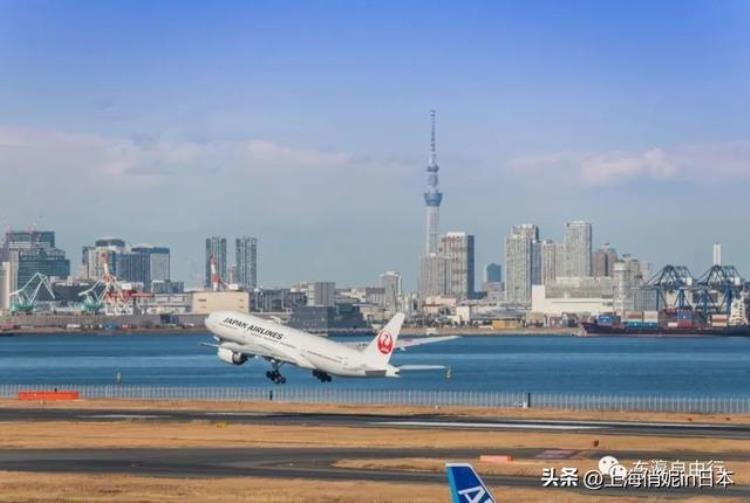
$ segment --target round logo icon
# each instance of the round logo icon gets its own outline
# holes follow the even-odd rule
[[[394,344],[392,335],[388,331],[383,331],[378,335],[377,344],[378,350],[383,354],[389,354],[393,349]]]
[[[627,477],[627,469],[622,465],[619,462],[615,457],[611,456],[603,456],[598,463],[599,471],[604,474],[614,477]]]

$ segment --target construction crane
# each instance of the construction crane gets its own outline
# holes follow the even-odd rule
[[[81,305],[83,311],[96,314],[103,309],[109,314],[132,314],[132,307],[129,302],[142,295],[150,296],[147,294],[139,294],[131,288],[125,288],[115,275],[111,274],[109,268],[109,255],[107,251],[103,251],[100,256],[103,272],[102,277],[92,286],[78,295],[83,298]]]
[[[216,262],[214,255],[211,255],[210,260],[211,282],[213,291],[216,292],[220,290],[220,288],[227,288],[226,284],[220,276],[217,269]]]
[[[23,287],[15,291],[10,293],[11,303],[11,313],[15,314],[20,312],[30,314],[34,311],[37,298],[43,286],[52,299],[54,299],[54,295],[51,284],[48,277],[38,272],[31,277]]]

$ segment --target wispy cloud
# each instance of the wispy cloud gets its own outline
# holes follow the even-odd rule
[[[512,171],[522,175],[538,176],[542,174],[590,187],[616,186],[641,182],[666,181],[679,179],[689,182],[731,182],[739,178],[750,178],[750,140],[709,144],[683,145],[668,147],[655,147],[639,152],[561,152],[540,156],[524,157],[513,159],[510,164]]]
[[[281,171],[293,172],[337,170],[354,162],[353,155],[342,152],[326,152],[278,144],[270,140],[253,138],[233,141],[218,140],[201,142],[158,138],[143,136],[128,138],[62,132],[16,127],[0,127],[0,174],[20,171],[38,176],[82,177],[90,183],[97,182],[132,185],[150,185],[173,182],[170,177],[212,175],[222,172],[240,176],[244,175],[277,174]]]

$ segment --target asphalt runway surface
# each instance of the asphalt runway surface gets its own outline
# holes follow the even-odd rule
[[[122,409],[0,408],[0,421],[113,421],[132,420],[155,421],[222,421],[247,424],[396,428],[514,431],[520,430],[542,432],[586,432],[616,435],[640,435],[750,439],[750,425],[654,422],[583,420],[560,420],[471,417],[434,414],[420,414],[403,416],[367,414],[294,413],[147,409]]]
[[[197,448],[146,448],[0,449],[0,469],[13,471],[104,474],[115,473],[161,477],[244,477],[299,478],[319,480],[357,480],[414,483],[446,483],[445,473],[392,470],[374,470],[336,467],[334,462],[344,459],[434,458],[449,461],[476,461],[481,454],[497,454],[482,449],[408,448],[313,448],[301,447],[267,448],[248,447],[228,448],[201,447]],[[102,409],[44,409],[2,408],[0,412],[0,421],[140,421],[153,422],[158,436],[158,423],[166,421],[223,421],[248,424],[369,427],[376,428],[399,428],[516,431],[520,430],[551,433],[568,433],[585,432],[607,434],[740,438],[750,438],[750,426],[693,424],[469,418],[437,415],[394,416],[359,414],[272,413],[199,411]],[[502,454],[525,459],[597,459],[604,454],[613,454],[621,459],[710,460],[717,456],[694,451],[638,452],[563,451],[563,458],[554,457],[554,448],[503,449]],[[586,494],[669,496],[697,495],[726,496],[750,500],[750,486],[731,486],[725,489],[604,489],[600,491],[573,489]],[[541,474],[537,476],[489,475],[482,477],[490,486],[541,488]],[[720,457],[731,471],[731,461],[750,461],[750,453],[734,452]],[[553,457],[544,457],[552,451]]]

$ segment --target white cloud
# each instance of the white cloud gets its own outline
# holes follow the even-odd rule
[[[615,186],[640,182],[663,181],[678,179],[694,183],[711,182],[731,182],[737,179],[750,177],[750,140],[720,143],[692,145],[681,145],[667,148],[655,147],[642,152],[619,152],[597,153],[563,152],[533,157],[518,158],[511,161],[511,169],[519,174],[537,177],[542,174],[553,176],[557,179],[592,187]]]
[[[343,152],[327,152],[284,146],[265,139],[198,142],[180,140],[145,138],[122,138],[41,130],[28,128],[0,127],[0,174],[6,175],[17,170],[36,177],[59,177],[84,179],[90,184],[134,185],[139,186],[173,182],[172,175],[187,176],[211,175],[221,171],[238,175],[254,175],[276,173],[280,170],[301,172],[305,171],[338,169],[355,161],[351,155]]]

